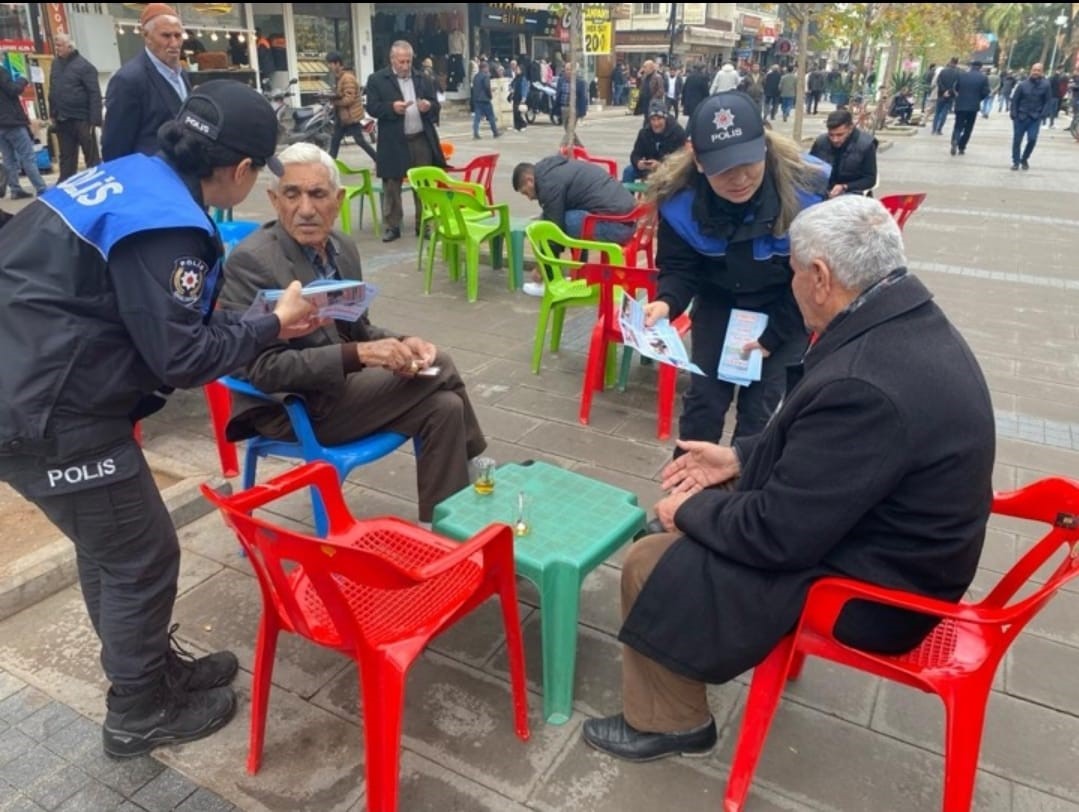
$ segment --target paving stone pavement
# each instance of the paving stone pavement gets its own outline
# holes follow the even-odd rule
[[[355,671],[349,661],[291,638],[279,644],[262,771],[251,777],[245,771],[251,664],[261,599],[248,566],[216,515],[209,515],[180,529],[184,556],[175,616],[186,645],[201,652],[229,646],[241,657],[240,710],[231,725],[207,739],[125,763],[107,761],[99,750],[104,688],[96,641],[74,586],[0,623],[0,810],[358,810],[364,808],[362,710]],[[880,159],[881,193],[927,191],[928,203],[905,227],[911,267],[926,282],[977,353],[990,383],[999,426],[995,486],[1010,489],[1051,473],[1079,478],[1079,279],[1076,270],[1079,145],[1061,130],[1043,130],[1028,172],[1009,172],[1010,122],[996,114],[977,123],[966,156],[949,157],[947,140],[926,133],[896,139]],[[710,757],[628,766],[589,750],[578,737],[583,719],[620,708],[618,625],[619,553],[590,576],[583,585],[575,714],[564,727],[542,721],[538,599],[534,589],[522,582],[520,597],[528,666],[531,741],[521,744],[512,733],[507,667],[496,606],[486,605],[433,644],[409,674],[402,743],[401,810],[530,810],[717,810],[744,704],[746,678],[712,689],[709,697],[721,731],[720,745]],[[481,271],[480,300],[471,306],[440,265],[431,296],[423,296],[413,237],[382,245],[368,225],[356,234],[368,277],[380,288],[374,322],[429,338],[451,352],[468,383],[497,460],[545,459],[633,491],[647,507],[661,495],[656,478],[671,447],[655,440],[655,369],[634,365],[630,388],[597,395],[589,427],[577,423],[577,404],[590,319],[586,313],[569,317],[562,352],[544,357],[541,376],[528,370],[538,300],[507,292],[501,272]],[[748,810],[929,810],[941,807],[941,705],[932,698],[818,661],[809,661],[802,679],[789,686],[761,761]],[[998,673],[988,712],[975,810],[1079,812],[1079,588],[1065,591],[1021,635]],[[214,475],[217,463],[201,392],[179,392],[168,408],[143,425],[146,448]],[[348,477],[344,495],[357,515],[395,514],[415,519],[414,465],[403,450]],[[501,138],[495,197],[523,217],[537,210],[509,188],[513,164],[555,152],[561,129],[541,124]],[[989,587],[1031,541],[1030,530],[1017,522],[992,522],[974,594]],[[586,118],[580,136],[592,151],[625,161],[640,121],[616,110]],[[466,122],[450,120],[443,135],[456,142],[459,164],[492,145],[471,140]],[[293,526],[311,527],[306,495],[274,505],[276,519]],[[236,216],[258,220],[270,214],[264,193],[258,188]],[[342,157],[360,166],[370,162],[353,146]],[[286,469],[272,460],[260,469],[261,478]],[[809,118],[807,134],[821,130],[823,115]]]

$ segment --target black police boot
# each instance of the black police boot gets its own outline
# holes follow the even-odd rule
[[[167,673],[174,683],[188,692],[196,692],[228,685],[232,682],[238,670],[238,660],[231,651],[221,651],[197,658],[185,649],[177,640],[175,634],[180,624],[174,624],[169,631],[170,648],[166,655],[166,665]]]
[[[237,705],[235,693],[231,687],[220,687],[188,694],[174,683],[166,673],[153,687],[131,696],[118,696],[110,689],[107,699],[108,710],[103,727],[103,744],[106,755],[116,760],[143,756],[159,745],[180,743],[201,739],[224,727],[234,715]]]

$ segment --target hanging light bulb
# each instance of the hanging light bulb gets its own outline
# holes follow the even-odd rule
[[[184,31],[182,35],[182,38],[184,41],[188,40],[189,36],[188,32]]]
[[[219,39],[217,34],[216,31],[211,33],[211,35],[210,39],[215,42]]]
[[[242,44],[246,43],[246,39],[245,35],[242,32],[237,35],[237,41],[241,44]]]

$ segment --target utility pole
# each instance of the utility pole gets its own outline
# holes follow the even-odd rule
[[[669,45],[667,53],[666,64],[669,71],[673,63],[673,55],[674,47],[677,31],[678,9],[679,4],[672,2],[670,5],[670,10],[668,23]]]
[[[575,134],[576,122],[576,96],[577,78],[583,67],[578,62],[578,48],[580,44],[583,31],[581,3],[567,4],[569,13],[569,39],[566,59],[566,63],[572,67],[569,73],[569,90],[566,131],[562,141],[562,146],[571,147],[578,142]],[[557,95],[553,103],[558,104]],[[571,149],[569,157],[573,158]]]

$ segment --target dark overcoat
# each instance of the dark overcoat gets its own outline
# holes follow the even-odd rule
[[[403,100],[403,96],[397,81],[391,69],[387,67],[371,74],[365,87],[366,97],[366,112],[371,116],[378,119],[379,134],[377,148],[376,173],[379,178],[404,178],[411,165],[410,155],[404,132],[404,115],[396,113],[393,108],[393,102]],[[425,113],[421,113],[425,135],[429,143],[436,167],[446,167],[435,123],[439,118],[440,106],[434,84],[421,73],[414,70],[412,74],[417,100],[425,99],[431,103],[431,108]]]
[[[175,118],[182,103],[176,91],[158,71],[143,49],[115,73],[109,82],[106,93],[105,117],[101,138],[102,158],[107,161],[138,152],[149,155],[157,154],[159,147],[157,132],[161,125]],[[191,86],[185,71],[181,76],[190,93]]]
[[[831,324],[790,377],[796,380],[764,432],[737,444],[745,462],[737,491],[709,488],[683,502],[674,519],[683,536],[670,547],[651,574],[620,631],[620,640],[672,670],[707,682],[725,682],[758,664],[796,623],[812,581],[832,574],[948,600],[960,599],[975,575],[991,504],[995,427],[988,389],[974,356],[918,279],[906,275]],[[866,604],[847,605],[836,631],[846,643],[873,650],[902,651],[914,647],[933,625],[923,618]]]

